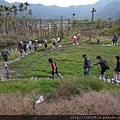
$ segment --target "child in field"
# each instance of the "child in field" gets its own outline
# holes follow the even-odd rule
[[[100,33],[97,37],[97,45],[100,41]]]
[[[56,41],[55,37],[53,37],[52,40],[52,44],[53,44],[52,48],[55,49]]]
[[[77,36],[76,34],[73,38],[73,45],[75,45],[77,41]]]
[[[45,38],[44,41],[44,50],[47,50],[47,38]]]
[[[114,35],[114,37],[112,39],[112,45],[116,45],[116,35]]]
[[[5,48],[7,47],[3,47],[3,50],[1,52],[1,58],[3,55],[3,58],[5,62],[4,61],[5,67],[6,69],[8,62],[7,64],[8,60],[8,55],[11,55],[7,52],[9,51]]]
[[[29,48],[29,53],[33,52],[32,51],[32,40],[30,40],[28,44]]]
[[[34,45],[34,51],[37,52],[38,40],[35,40]]]
[[[18,45],[18,49],[20,54],[20,58],[24,57],[23,56],[22,54],[23,52],[23,44],[21,40]]]
[[[26,53],[27,49],[27,45],[25,41],[24,40],[23,46],[24,54],[27,55],[27,51]]]
[[[56,74],[61,78],[63,78],[63,76],[59,73],[58,72],[56,63],[55,63],[51,57],[50,59],[49,57],[48,62],[51,63],[52,69],[52,79],[54,79],[54,74]]]
[[[77,37],[77,44],[81,43],[80,42],[80,34],[78,34]]]
[[[61,38],[62,37],[58,36],[58,41],[57,39],[58,43],[58,47],[60,47]]]
[[[120,57],[119,56],[115,56],[116,60],[117,60],[116,64],[116,68],[114,70],[114,80],[116,83],[116,81],[120,83]]]
[[[100,64],[101,68],[101,73],[100,80],[106,80],[104,76],[105,71],[110,68],[109,67],[107,64],[106,60],[101,58],[101,56],[97,56],[96,59],[98,59],[98,62],[92,65],[96,65]]]

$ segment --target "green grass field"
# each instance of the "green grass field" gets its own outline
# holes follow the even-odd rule
[[[97,66],[92,66],[90,72],[90,76],[83,77],[83,61],[82,54],[86,54],[92,60],[92,64],[97,62],[96,57],[98,55],[102,56],[102,58],[106,59],[111,69],[105,72],[105,78],[112,78],[113,76],[115,66],[116,62],[115,57],[116,55],[120,55],[119,52],[119,46],[114,46],[108,47],[102,46],[102,43],[105,44],[105,41],[98,45],[93,42],[88,43],[87,41],[84,41],[84,44],[80,44],[79,46],[73,46],[71,41],[64,41],[62,43],[63,47],[52,51],[51,48],[51,44],[49,44],[49,50],[43,52],[44,46],[38,47],[38,53],[32,53],[26,56],[18,61],[9,64],[9,69],[17,72],[15,73],[10,72],[12,80],[4,81],[0,81],[0,103],[1,115],[43,115],[75,115],[120,115],[120,100],[119,102],[120,94],[120,87],[115,84],[101,81],[99,79],[101,69],[99,65]],[[49,76],[51,76],[51,65],[47,62],[50,57],[54,59],[57,64],[58,70],[62,74],[64,78],[60,79],[56,74],[54,80],[48,79]],[[10,53],[9,60],[14,59],[19,56],[19,52]],[[36,105],[36,100],[42,95],[44,97],[45,101]],[[38,80],[31,80],[31,77],[38,77]]]
[[[16,70],[19,74],[19,76],[15,76],[11,74],[11,78],[16,80],[12,80],[7,82],[1,82],[0,86],[1,88],[0,93],[11,93],[18,92],[23,93],[21,94],[37,91],[35,92],[44,94],[48,93],[52,93],[56,91],[59,91],[59,89],[64,89],[65,94],[63,95],[67,95],[67,91],[70,94],[75,94],[80,93],[83,91],[95,90],[96,91],[109,91],[114,93],[115,92],[120,90],[120,87],[115,85],[111,83],[106,83],[99,80],[98,78],[100,75],[100,71],[101,69],[99,65],[97,66],[93,66],[90,71],[90,76],[82,78],[83,68],[83,61],[82,54],[87,54],[87,56],[91,59],[92,63],[92,64],[97,62],[96,57],[98,55],[102,56],[102,58],[106,59],[110,68],[110,70],[106,71],[105,75],[108,79],[113,77],[114,68],[116,63],[115,56],[115,55],[119,55],[119,46],[115,46],[107,47],[101,45],[92,44],[84,46],[83,45],[75,46],[71,44],[61,48],[59,48],[53,51],[49,50],[50,51],[40,51],[43,49],[39,48],[39,52],[35,53],[32,53],[18,61],[13,63],[9,64],[9,68],[12,69]],[[48,80],[47,77],[51,76],[51,66],[48,62],[48,58],[50,58],[50,57],[54,59],[57,64],[59,72],[63,75],[64,78],[62,80],[55,76],[55,80]],[[32,81],[30,78],[32,77],[37,77],[40,79],[37,81]],[[17,80],[18,78],[21,80]]]

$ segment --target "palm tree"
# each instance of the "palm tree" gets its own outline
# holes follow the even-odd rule
[[[32,15],[32,11],[30,10],[29,9],[29,14]]]
[[[109,28],[113,27],[112,26],[112,18],[110,18],[112,17],[108,18],[109,24]]]
[[[73,14],[73,20],[75,15],[77,15],[73,13],[72,16]]]
[[[18,6],[12,5],[11,9],[12,8],[13,9],[14,17],[16,16],[18,10],[17,7]]]
[[[19,6],[19,10],[20,12],[24,10],[24,4],[22,2]]]
[[[13,5],[12,4],[12,8],[11,6],[14,16],[13,17],[13,21],[12,25],[14,26],[12,26],[16,34],[17,26],[17,21],[16,17],[18,9],[17,6]]]
[[[3,19],[4,13],[3,15],[4,10],[4,6],[2,5],[0,5],[0,32],[2,32],[3,31],[2,26],[4,20]]]
[[[4,9],[3,5],[0,5],[0,16],[1,16],[4,10]]]
[[[27,3],[29,2],[25,2],[24,5],[25,5],[24,10],[27,10],[27,7],[31,5]]]

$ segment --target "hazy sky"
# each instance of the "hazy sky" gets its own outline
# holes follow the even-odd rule
[[[79,5],[92,4],[100,0],[5,0],[10,3],[13,2],[24,2],[28,1],[28,3],[33,3],[34,4],[39,3],[45,5],[55,5],[63,7],[67,7],[71,5]]]

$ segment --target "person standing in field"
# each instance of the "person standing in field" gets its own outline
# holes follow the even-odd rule
[[[116,44],[118,41],[118,35],[116,35]]]
[[[96,65],[100,64],[101,68],[101,73],[100,80],[106,80],[104,76],[105,71],[109,69],[109,65],[108,67],[106,60],[101,58],[101,56],[97,56],[96,59],[99,61],[96,63],[92,65]]]
[[[112,39],[112,45],[116,45],[116,35],[114,35]]]
[[[53,44],[52,48],[55,49],[56,41],[55,37],[53,37],[52,40],[52,44]]]
[[[38,40],[35,40],[34,45],[34,52],[37,52]]]
[[[114,80],[115,82],[119,82],[120,84],[120,57],[119,56],[115,56],[117,63],[116,61],[116,66],[114,70]]]
[[[47,38],[45,38],[44,41],[44,50],[47,50]]]
[[[23,52],[23,48],[22,41],[20,41],[18,45],[18,49],[20,54],[20,58],[24,57],[23,56],[22,54]]]
[[[80,40],[80,34],[78,34],[77,37],[77,44],[79,44]]]
[[[28,44],[29,49],[29,53],[33,52],[32,51],[32,40],[30,40]]]
[[[27,45],[25,41],[24,40],[23,46],[24,54],[27,55],[27,51],[26,53],[27,49]]]
[[[84,67],[83,76],[89,76],[90,69],[91,63],[90,59],[86,57],[88,56],[85,54],[82,55],[82,56],[84,60]]]
[[[73,40],[73,45],[76,45],[77,39],[77,35],[74,35]]]
[[[4,45],[2,52],[1,50],[1,58],[3,56],[5,68],[7,67],[8,63],[8,54],[10,57],[10,55],[8,51]]]
[[[100,37],[101,39],[100,33],[97,37],[97,45],[100,41]]]
[[[57,66],[55,62],[54,62],[52,58],[49,58],[48,61],[51,65],[52,67],[52,79],[54,79],[54,74],[56,74],[61,78],[63,78],[63,76],[59,73],[58,72]]]
[[[58,47],[60,47],[61,37],[59,35],[57,40],[58,42]]]

